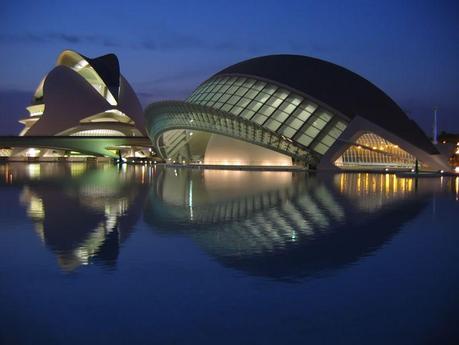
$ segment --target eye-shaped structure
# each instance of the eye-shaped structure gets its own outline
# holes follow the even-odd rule
[[[414,121],[410,120],[397,104],[379,88],[360,76],[340,66],[311,57],[291,55],[270,55],[247,60],[231,66],[217,73],[200,85],[185,102],[169,101],[153,103],[146,110],[147,132],[160,155],[167,160],[192,162],[213,165],[232,165],[277,166],[297,164],[326,169],[357,169],[414,168],[417,159],[425,169],[440,170],[450,169],[447,162]]]
[[[55,68],[45,76],[34,93],[32,103],[27,109],[30,115],[20,121],[25,125],[19,136],[144,136],[144,120],[142,108],[135,93],[127,81],[120,73],[119,63],[116,55],[110,54],[93,59],[88,58],[71,50],[65,50],[59,55]]]

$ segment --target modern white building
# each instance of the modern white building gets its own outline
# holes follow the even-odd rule
[[[449,170],[448,161],[430,141],[414,121],[410,119],[392,99],[368,80],[338,65],[310,57],[293,55],[270,55],[247,60],[231,66],[217,73],[201,84],[185,102],[169,101],[153,103],[145,111],[148,134],[160,155],[168,161],[213,165],[260,166],[286,166],[297,165],[323,169],[413,169],[418,161],[420,168],[428,170]]]

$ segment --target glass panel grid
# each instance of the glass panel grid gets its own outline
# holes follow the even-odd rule
[[[313,144],[315,150],[325,151],[319,144],[330,147],[347,125],[342,121],[338,121],[320,137],[317,144],[314,140],[326,126],[335,116],[329,112],[318,108],[317,104],[311,101],[277,86],[266,82],[244,77],[226,77],[214,79],[205,84],[190,98],[194,103],[206,105],[252,121],[271,131],[276,132],[289,138],[298,137],[294,139],[306,146]]]
[[[335,163],[335,164],[344,168],[356,168],[360,167],[375,168],[387,167],[412,168],[415,164],[415,157],[400,148],[396,145],[373,133],[366,133],[357,139],[356,144],[348,148],[343,154]]]

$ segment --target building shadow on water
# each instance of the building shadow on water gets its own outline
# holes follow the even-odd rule
[[[306,277],[323,275],[357,262],[362,258],[371,255],[393,237],[405,223],[416,217],[428,203],[430,187],[426,184],[423,192],[416,190],[414,179],[385,174],[334,174],[318,176],[292,172],[264,172],[166,169],[160,171],[150,190],[146,205],[145,220],[157,232],[165,234],[180,234],[191,237],[201,249],[224,266],[241,271],[246,274],[280,280],[293,281]]]

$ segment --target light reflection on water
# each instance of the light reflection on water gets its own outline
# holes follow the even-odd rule
[[[421,181],[422,188],[416,188],[414,179],[388,174],[350,173],[316,175],[294,172],[264,172],[186,169],[171,169],[143,165],[115,167],[108,165],[98,166],[81,163],[67,164],[3,164],[4,185],[21,186],[20,203],[25,207],[27,216],[33,221],[37,235],[55,254],[60,268],[65,271],[72,271],[93,261],[114,269],[120,246],[128,238],[141,214],[154,232],[165,234],[179,234],[191,237],[201,249],[222,263],[255,275],[264,275],[277,278],[295,278],[335,268],[352,262],[378,248],[421,210],[438,183],[438,179],[426,179]],[[447,182],[452,185],[458,198],[458,178]],[[444,189],[446,184],[442,179],[440,183]]]
[[[207,253],[225,265],[253,275],[282,279],[294,279],[312,275],[320,275],[351,263],[379,248],[399,230],[403,224],[416,216],[426,205],[428,192],[432,187],[433,180],[423,181],[423,192],[417,191],[412,178],[399,178],[395,175],[355,174],[343,174],[318,176],[289,172],[263,172],[200,170],[184,170],[174,171],[165,169],[158,172],[154,186],[150,190],[145,209],[145,220],[156,231],[167,234],[178,233],[190,237]]]
[[[248,278],[304,288],[313,280],[336,276],[352,267],[365,264],[368,258],[384,251],[385,246],[425,212],[431,212],[433,220],[440,230],[451,226],[448,219],[437,215],[442,214],[441,205],[459,205],[459,177],[413,179],[390,174],[347,173],[333,174],[320,173],[227,171],[192,169],[173,169],[142,165],[117,167],[108,165],[42,163],[44,164],[0,164],[1,192],[18,190],[16,199],[7,199],[13,209],[21,209],[21,216],[6,216],[2,224],[13,224],[26,216],[31,223],[35,238],[51,253],[57,264],[46,269],[58,269],[65,276],[81,277],[84,272],[97,268],[114,275],[120,272],[128,280],[142,280],[146,277],[135,273],[146,269],[136,266],[121,254],[125,251],[137,253],[136,261],[140,262],[153,253],[130,249],[130,243],[136,235],[158,239],[167,238],[179,249],[181,240],[189,241],[209,262],[217,264],[216,273],[234,272]],[[191,262],[196,259],[185,252],[177,251],[169,255],[183,262]],[[156,279],[163,279],[171,273],[165,268],[156,268]],[[178,276],[175,283],[187,285],[187,278]],[[132,272],[120,270],[120,266],[130,265]],[[213,285],[199,287],[205,291],[213,289]],[[220,292],[232,295],[221,287]],[[424,252],[429,253],[428,243]],[[206,263],[199,269],[206,270]],[[192,299],[190,303],[201,303]],[[274,290],[271,298],[276,299]]]

